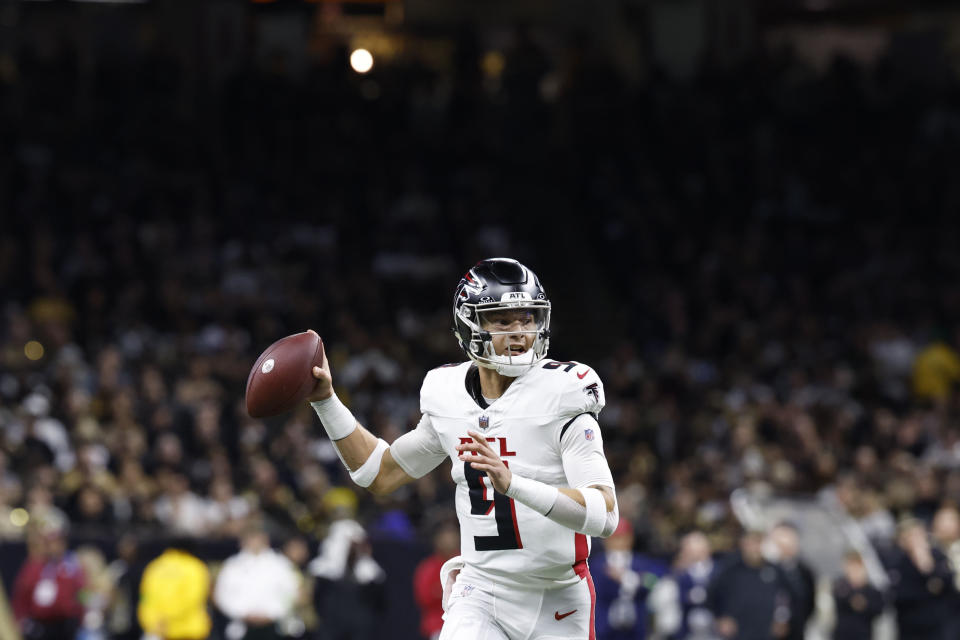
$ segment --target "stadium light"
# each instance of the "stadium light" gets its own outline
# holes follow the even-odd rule
[[[367,50],[362,48],[358,48],[351,53],[350,58],[350,64],[354,71],[363,75],[372,69],[374,61],[372,54]]]
[[[43,345],[39,342],[35,340],[29,340],[24,347],[24,353],[27,358],[32,361],[40,360],[43,356],[45,351]]]

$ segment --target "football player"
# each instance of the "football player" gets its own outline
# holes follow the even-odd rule
[[[436,468],[447,456],[451,459],[461,537],[461,555],[445,564],[440,577],[445,590],[443,640],[532,640],[552,638],[594,639],[594,590],[587,564],[592,536],[608,537],[615,529],[619,518],[612,476],[604,454],[597,414],[604,405],[603,386],[595,371],[584,363],[547,360],[551,305],[535,273],[515,260],[495,257],[478,263],[461,278],[453,299],[454,331],[468,361],[436,368],[426,375],[420,394],[422,417],[417,427],[389,445],[359,424],[334,393],[328,362],[312,370],[318,386],[310,400],[354,482],[377,494],[387,494]]]

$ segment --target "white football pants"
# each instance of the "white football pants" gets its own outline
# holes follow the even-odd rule
[[[547,590],[523,590],[505,587],[473,575],[466,576],[461,572],[452,588],[443,619],[444,623],[439,640],[595,640],[594,623],[596,598],[592,579],[588,573],[576,583],[569,586]]]

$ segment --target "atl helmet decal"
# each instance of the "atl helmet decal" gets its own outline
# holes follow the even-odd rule
[[[599,402],[599,387],[598,383],[594,382],[586,386],[584,390],[587,395],[592,395],[595,401]]]
[[[483,283],[477,278],[472,269],[463,276],[462,288],[460,292],[461,297],[465,298],[467,297],[463,294],[468,292],[478,296],[481,293],[485,287]]]

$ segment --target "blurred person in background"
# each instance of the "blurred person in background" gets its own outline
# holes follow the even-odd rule
[[[105,640],[107,636],[105,613],[115,593],[116,586],[108,569],[104,555],[98,548],[91,546],[82,546],[76,550],[76,557],[82,568],[86,579],[86,584],[81,594],[81,601],[84,607],[84,614],[77,640]]]
[[[788,640],[803,640],[807,623],[814,611],[816,583],[813,571],[800,557],[800,536],[795,524],[788,522],[781,522],[774,526],[768,535],[772,553],[772,560],[778,565],[789,592],[791,617],[789,621]]]
[[[844,556],[843,575],[834,582],[832,592],[836,615],[836,621],[832,636],[836,640],[872,640],[874,620],[883,612],[884,604],[883,594],[870,584],[866,568],[859,553],[851,550]]]
[[[960,381],[960,357],[954,345],[943,339],[936,339],[926,346],[918,353],[913,363],[912,378],[912,388],[914,396],[919,399],[939,405],[944,405]]]
[[[633,550],[635,538],[632,526],[627,520],[621,519],[613,533],[604,540],[602,552],[595,554],[591,560],[591,572],[595,584],[596,598],[595,627],[598,640],[628,640],[645,638],[647,626],[647,598],[657,582],[667,571],[667,565]]]
[[[714,627],[714,616],[708,605],[709,586],[715,569],[710,542],[706,535],[699,531],[693,531],[683,536],[671,573],[657,582],[649,598],[656,637],[674,640],[714,640],[717,636]]]
[[[460,532],[455,519],[448,518],[438,523],[432,536],[433,551],[417,565],[413,577],[413,585],[415,598],[420,611],[420,635],[427,640],[437,640],[443,624],[443,589],[439,579],[441,568],[445,562],[459,553],[460,545]]]
[[[233,484],[229,477],[217,476],[211,481],[209,489],[209,497],[206,501],[206,524],[211,534],[218,536],[239,536],[243,531],[251,512],[251,507],[249,501],[243,497],[235,495]]]
[[[115,586],[114,595],[107,609],[107,628],[112,640],[138,640],[142,633],[137,618],[136,611],[139,598],[139,587],[144,567],[140,556],[138,540],[131,534],[124,534],[116,543],[116,558],[108,565],[107,569]]]
[[[211,629],[211,619],[206,607],[210,590],[210,573],[208,567],[191,552],[193,541],[187,538],[176,538],[160,556],[149,562],[144,570],[140,585],[140,595],[137,611],[138,620],[145,635],[149,640],[204,640],[209,636]]]
[[[302,635],[307,638],[314,638],[319,632],[318,618],[313,606],[314,579],[306,569],[308,563],[310,559],[310,548],[308,540],[304,537],[299,535],[295,535],[288,538],[282,548],[282,552],[292,564],[297,575],[298,589],[293,614],[286,626],[288,635],[295,637]]]
[[[20,630],[8,599],[6,590],[0,581],[0,638],[9,638],[12,640],[18,640],[22,637],[20,634]]]
[[[931,526],[931,536],[936,546],[945,556],[953,575],[953,586],[948,597],[952,601],[946,606],[952,613],[950,624],[956,637],[960,637],[960,511],[952,504],[941,507],[935,514]]]
[[[938,547],[947,558],[955,577],[955,584],[960,592],[960,512],[953,504],[939,508],[935,515],[931,527],[931,534]]]
[[[899,523],[898,546],[888,567],[891,583],[892,598],[897,614],[897,622],[900,640],[946,640],[954,637],[957,612],[955,608],[956,600],[955,576],[945,555],[931,544],[924,524],[916,519],[908,518]]]
[[[732,555],[723,566],[718,567],[709,587],[709,603],[714,615],[717,633],[724,639],[749,640],[785,639],[789,630],[790,608],[789,589],[778,567],[765,559],[763,555],[763,533],[758,531],[746,531],[740,537],[739,552]]]
[[[208,529],[206,502],[191,490],[189,476],[180,469],[162,467],[157,473],[161,492],[154,504],[155,516],[158,522],[177,535],[198,536],[205,534]]]
[[[320,554],[309,564],[309,570],[316,578],[314,593],[314,606],[321,620],[325,640],[371,640],[380,636],[379,617],[385,609],[385,573],[372,556],[372,549],[363,526],[354,519],[357,499],[352,490],[340,486],[329,490],[324,497],[325,509],[332,519],[327,534],[321,543]]]
[[[26,640],[61,640],[74,637],[80,627],[85,612],[80,596],[87,582],[83,569],[74,554],[67,549],[67,532],[69,524],[65,516],[52,506],[43,512],[36,515],[36,523],[31,525],[28,535],[28,557],[15,579],[12,605],[15,617]]]
[[[296,603],[300,585],[295,567],[287,557],[271,548],[269,536],[261,524],[256,522],[249,525],[240,538],[240,552],[228,558],[220,569],[213,594],[213,601],[230,621],[227,630],[228,640],[275,640],[281,637],[277,624],[291,614]]]

